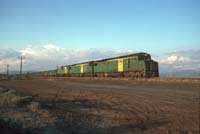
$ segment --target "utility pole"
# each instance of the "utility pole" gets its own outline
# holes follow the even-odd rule
[[[22,67],[23,59],[25,59],[25,57],[24,56],[20,56],[19,59],[21,60],[20,65],[20,75],[22,75]]]
[[[9,76],[9,64],[7,64],[7,79]]]
[[[0,59],[0,62],[2,59]],[[2,67],[0,66],[0,67]],[[1,70],[1,68],[0,69]]]

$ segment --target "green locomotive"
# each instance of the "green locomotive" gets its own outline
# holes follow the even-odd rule
[[[40,75],[47,76],[58,76],[85,77],[114,77],[159,77],[158,64],[158,62],[152,60],[150,54],[144,53],[135,53],[137,54],[133,54],[121,56],[94,61],[92,61],[81,63],[65,66],[63,66],[54,70],[46,71],[40,73]]]

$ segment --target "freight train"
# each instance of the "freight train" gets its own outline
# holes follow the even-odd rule
[[[54,70],[42,71],[34,74],[41,76],[52,76],[73,77],[159,77],[158,62],[155,61],[151,59],[151,55],[146,53],[135,53],[137,54],[132,54],[121,56],[110,58],[100,60],[92,61],[85,62],[76,64],[59,67]]]

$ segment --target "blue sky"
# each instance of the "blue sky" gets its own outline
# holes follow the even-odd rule
[[[159,68],[161,73],[178,71],[183,70],[191,70],[200,71],[200,0],[0,0],[0,72],[5,72],[7,63],[10,65],[10,70],[18,70],[20,62],[17,56],[22,55],[26,56],[24,63],[24,70],[42,70],[53,69],[57,66],[67,65],[79,62],[105,58],[139,52],[146,52],[151,54],[153,59],[159,62]]]
[[[183,47],[188,48],[199,48],[200,40],[200,0],[0,0],[0,48],[8,48],[21,49],[31,45],[55,44],[60,47],[69,48],[79,48],[83,49],[94,48],[117,49],[131,49],[139,51],[158,52],[174,49],[178,49]]]

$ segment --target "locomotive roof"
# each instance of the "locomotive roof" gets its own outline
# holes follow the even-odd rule
[[[99,62],[109,60],[115,59],[128,57],[133,56],[142,55],[146,54],[150,55],[150,54],[142,52],[138,53],[131,54],[120,56],[108,58],[103,59],[99,60],[90,61],[79,63],[74,64],[70,65],[61,66],[61,67],[72,66],[78,65],[81,64],[85,64],[93,62]]]
[[[109,58],[104,59],[100,60],[97,61],[102,61],[115,59],[128,57],[133,56],[142,55],[147,54],[147,53],[141,52],[139,53],[132,54],[120,56]],[[149,55],[150,54],[148,54],[148,55]]]

